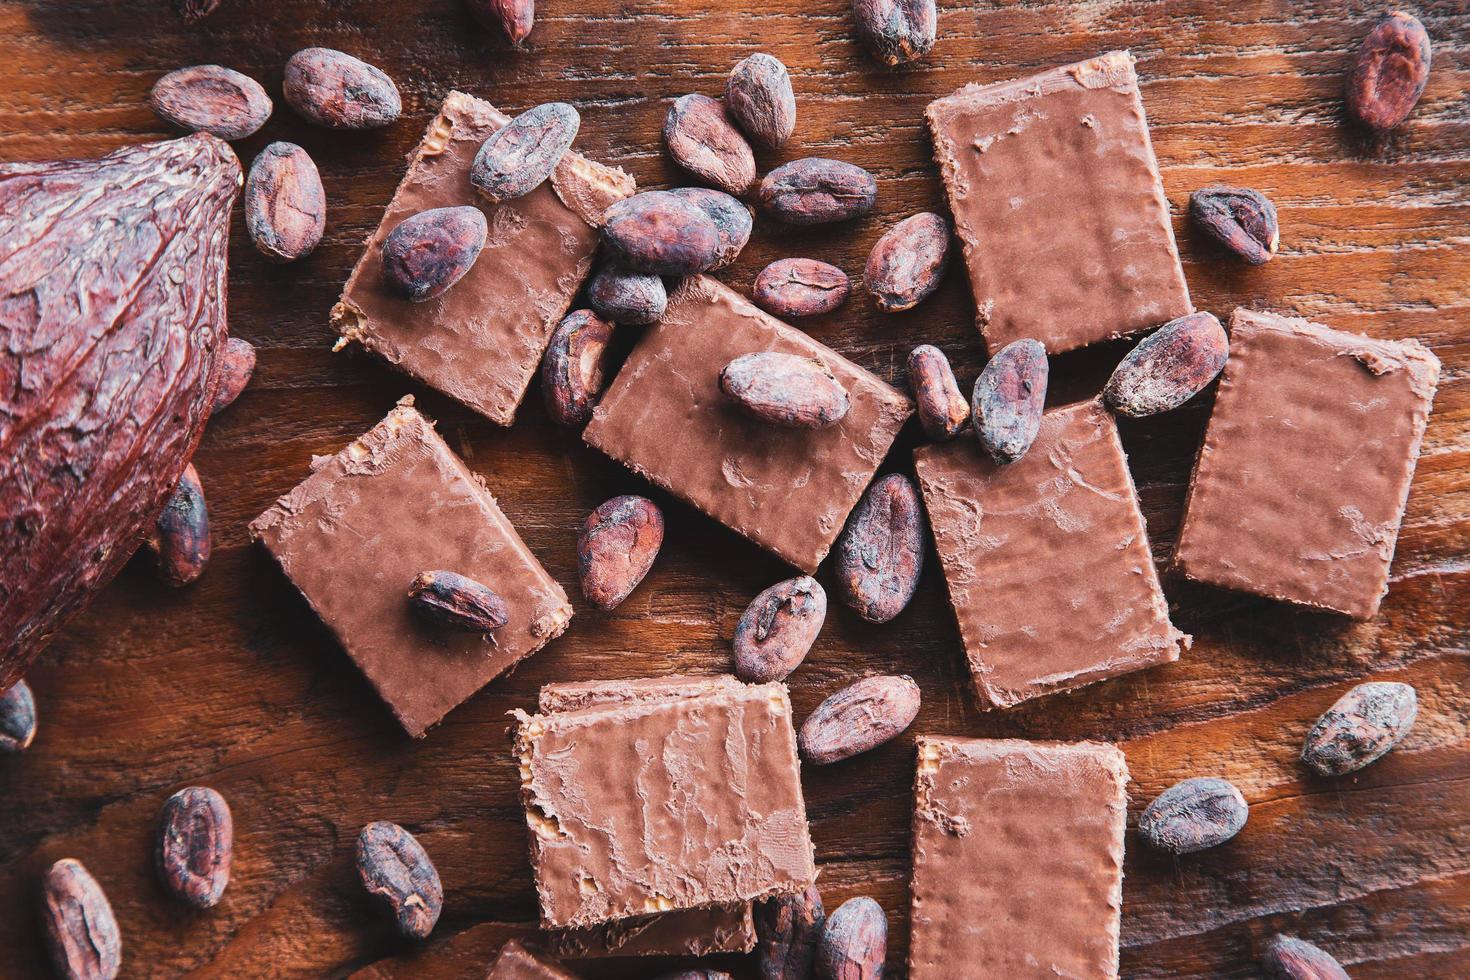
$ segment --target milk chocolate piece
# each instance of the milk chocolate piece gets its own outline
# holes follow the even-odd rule
[[[331,317],[341,336],[338,348],[353,340],[398,368],[502,425],[510,425],[550,338],[588,272],[599,238],[600,216],[607,206],[633,193],[634,181],[620,170],[605,167],[568,152],[548,180],[523,197],[493,205],[469,183],[470,167],[483,141],[510,121],[489,103],[460,92],[450,92],[411,158],[407,171],[377,230],[369,239]],[[385,238],[405,217],[431,208],[474,206],[485,212],[489,236],[473,268],[451,290],[436,298],[417,304],[393,294],[383,278],[381,253]]]
[[[998,466],[970,439],[916,449],[916,470],[981,708],[999,708],[1177,659],[1184,636],[1171,625],[1146,537],[1144,523],[1115,423],[1099,402],[1086,402],[1050,411],[1043,416],[1040,432],[1028,455],[1016,462]]]
[[[1374,615],[1387,588],[1389,569],[1439,374],[1439,360],[1416,340],[1388,341],[1333,330],[1306,320],[1238,309],[1231,319],[1230,351],[1192,478],[1172,567],[1192,580],[1366,619]]]
[[[739,679],[729,674],[710,675],[669,675],[651,678],[554,682],[542,686],[538,698],[539,711],[543,713],[561,712],[626,703],[636,703],[668,698],[691,697],[721,691],[739,690],[744,686]]]
[[[595,410],[583,437],[588,443],[805,572],[812,573],[828,551],[913,407],[907,398],[869,372],[764,312],[714,279],[700,276],[686,279],[672,295],[663,319],[646,333]],[[732,359],[759,351],[778,351],[817,359],[831,371],[850,396],[850,410],[839,423],[821,430],[779,429],[749,416],[719,390],[719,373]]]
[[[500,951],[486,976],[486,980],[577,980],[574,975],[562,969],[559,965],[530,952],[518,942],[511,940]]]
[[[1193,311],[1173,238],[1168,206],[1149,136],[1131,54],[1117,51],[1013,81],[986,86],[970,85],[929,105],[926,114],[977,306],[977,323],[990,351],[1027,336],[1038,339],[1054,354],[1142,330]]]
[[[909,977],[913,980],[949,980],[960,963],[966,976],[1117,978],[1128,772],[1122,751],[1108,744],[919,737],[913,824]]]
[[[527,548],[482,481],[451,450],[407,398],[378,425],[336,455],[316,458],[311,475],[250,524],[251,537],[262,542],[378,691],[408,733],[418,737],[478,689],[563,632],[573,612],[566,595]],[[508,604],[508,623],[489,635],[442,629],[416,614],[406,590],[422,570],[448,567],[490,586]]]

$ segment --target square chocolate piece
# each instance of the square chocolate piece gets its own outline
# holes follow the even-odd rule
[[[1188,579],[1366,619],[1374,615],[1387,588],[1389,569],[1439,375],[1439,360],[1417,340],[1385,341],[1333,330],[1306,320],[1238,309],[1231,318],[1230,351],[1194,470],[1172,567]]]
[[[1169,207],[1151,144],[1131,53],[1117,51],[1013,81],[983,86],[973,84],[930,104],[926,114],[976,302],[978,326],[991,352],[1017,339],[1034,338],[1054,354],[1147,329],[1193,311],[1172,233]]]
[[[912,836],[911,925],[909,973],[911,980],[944,980],[956,976],[955,964],[964,964],[966,976],[1117,978],[1128,773],[1123,753],[1111,745],[1089,742],[1075,744],[920,736]]]
[[[1113,417],[1098,403],[1086,402],[1046,412],[1032,448],[1019,462],[995,464],[971,437],[915,451],[917,475],[981,708],[1000,708],[1177,659],[1185,636],[1172,626],[1147,541],[1144,522]]]
[[[522,198],[491,204],[470,185],[468,171],[482,143],[510,120],[489,103],[460,92],[450,92],[409,161],[408,169],[379,225],[367,243],[332,314],[333,327],[342,335],[337,347],[355,341],[403,371],[501,424],[509,426],[553,333],[588,273],[600,236],[600,218],[608,206],[634,192],[631,177],[568,152],[549,180]],[[423,210],[473,204],[485,213],[489,231],[486,243],[470,271],[441,297],[413,303],[384,288],[381,244],[401,221]]]
[[[263,543],[389,706],[407,732],[417,738],[477,690],[564,631],[573,613],[566,595],[527,548],[480,478],[466,467],[407,398],[380,423],[336,455],[314,459],[312,474],[249,525],[252,538]],[[416,615],[407,598],[409,586],[422,571],[449,570],[481,582],[499,594],[508,606],[509,622],[488,636],[438,627]]]
[[[586,442],[803,571],[811,574],[822,561],[913,408],[909,399],[869,372],[766,313],[713,278],[698,276],[685,279],[669,300],[665,316],[645,334],[602,399],[584,433]],[[846,389],[852,406],[840,423],[821,430],[779,428],[749,416],[721,392],[718,381],[721,370],[736,357],[766,350],[811,357],[823,363]]]

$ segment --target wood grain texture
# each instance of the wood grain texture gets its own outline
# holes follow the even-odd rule
[[[935,51],[906,69],[885,70],[856,45],[843,0],[780,0],[759,4],[543,0],[526,48],[515,51],[477,27],[456,0],[228,0],[212,18],[186,29],[165,0],[0,0],[0,161],[91,155],[168,133],[145,106],[151,83],[178,66],[216,61],[261,79],[278,103],[271,123],[237,147],[245,161],[274,139],[299,141],[319,163],[330,203],[325,242],[308,260],[281,268],[256,255],[237,220],[231,250],[231,330],[261,348],[254,384],[210,425],[197,460],[215,523],[214,561],[196,586],[175,593],[137,560],[31,671],[41,728],[30,752],[0,764],[0,978],[36,976],[43,966],[32,907],[41,870],[61,856],[81,858],[108,891],[124,935],[125,976],[476,976],[504,939],[523,933],[536,912],[504,716],[549,680],[725,670],[729,637],[747,600],[791,571],[666,495],[667,545],[646,583],[611,615],[580,602],[570,632],[456,711],[422,743],[409,740],[267,557],[247,544],[246,523],[304,476],[310,455],[337,452],[410,391],[489,486],[554,577],[574,588],[576,528],[598,502],[648,487],[549,422],[533,389],[514,428],[502,430],[362,356],[331,353],[327,313],[439,98],[458,87],[512,110],[559,98],[584,116],[577,148],[658,188],[681,180],[658,141],[668,101],[687,92],[720,93],[728,68],[754,50],[771,50],[790,66],[799,106],[795,138],[780,154],[758,154],[761,170],[805,154],[831,155],[873,169],[881,186],[875,214],[847,227],[781,233],[759,222],[753,243],[724,277],[742,291],[773,258],[809,254],[858,275],[873,241],[902,216],[945,207],[920,114],[926,102],[971,80],[996,81],[1123,46],[1134,50],[1195,305],[1224,316],[1237,304],[1299,313],[1347,330],[1425,340],[1446,364],[1382,613],[1360,625],[1166,579],[1176,623],[1198,639],[1179,663],[986,716],[977,712],[935,561],[910,609],[882,628],[834,607],[810,658],[790,679],[798,720],[858,673],[911,673],[925,696],[914,732],[1120,741],[1128,757],[1132,815],[1177,778],[1218,773],[1238,782],[1251,805],[1250,824],[1229,846],[1176,861],[1127,840],[1122,970],[1129,977],[1253,977],[1263,941],[1287,929],[1332,950],[1358,978],[1470,976],[1470,235],[1470,12],[1457,0],[1415,5],[1435,42],[1435,67],[1421,105],[1397,136],[1376,145],[1343,126],[1341,76],[1379,6],[1338,0],[942,3]],[[904,974],[913,736],[804,776],[827,904],[871,893],[890,913],[892,975]],[[879,315],[864,294],[802,328],[897,385],[910,347],[934,342],[950,355],[966,391],[985,359],[963,277],[953,268],[937,294],[907,314]],[[171,903],[153,877],[149,847],[158,809],[173,790],[198,782],[227,796],[236,822],[235,878],[219,909],[196,914]],[[1353,778],[1321,780],[1294,760],[1308,725],[1350,684],[1368,676],[1413,682],[1422,695],[1419,723],[1395,753]],[[336,134],[303,125],[278,98],[285,58],[311,44],[341,47],[386,69],[404,90],[405,119],[381,132]],[[355,881],[350,850],[360,826],[375,818],[402,822],[435,858],[446,888],[445,912],[426,950],[398,942]],[[1173,414],[1122,426],[1157,559],[1168,555],[1209,396]],[[1280,208],[1282,253],[1258,270],[1230,261],[1182,223],[1189,192],[1214,180],[1258,187]],[[1052,403],[1095,393],[1127,344],[1070,353],[1053,363]],[[919,427],[910,424],[886,468],[908,470]],[[644,975],[650,967],[602,963],[589,976]]]

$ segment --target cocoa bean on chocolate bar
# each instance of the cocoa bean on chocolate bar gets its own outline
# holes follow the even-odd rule
[[[1036,340],[1024,339],[1007,344],[986,364],[975,384],[971,401],[973,426],[982,447],[1000,464],[1014,462],[1025,455],[1039,432],[1049,377],[1049,367],[1044,346]]]
[[[910,387],[915,397],[918,416],[927,437],[937,441],[948,440],[961,433],[970,421],[970,405],[961,392],[947,357],[941,350],[931,345],[922,345],[911,350],[907,364]]]
[[[1266,943],[1261,962],[1266,975],[1271,980],[1349,980],[1349,975],[1337,960],[1320,947],[1299,938],[1279,934]]]
[[[778,58],[766,53],[755,53],[740,61],[731,71],[726,87],[726,108],[749,137],[768,149],[776,149],[783,145],[793,133],[796,119],[796,107],[791,81],[786,67]]]
[[[509,607],[503,598],[483,583],[451,571],[433,570],[421,572],[408,587],[408,599],[419,614],[433,623],[458,630],[488,634],[506,625],[509,620]]]
[[[870,750],[896,737],[908,728],[917,715],[920,705],[920,693],[917,684],[907,675],[866,677],[836,692],[824,700],[803,723],[797,737],[803,760],[820,765],[833,763]]]
[[[846,390],[826,366],[813,358],[779,352],[769,351],[744,355],[729,362],[720,373],[719,384],[723,393],[754,417],[774,425],[791,428],[821,429],[837,424],[846,416],[850,407],[850,400]]]
[[[851,291],[850,279],[841,269],[822,261],[804,258],[786,258],[770,263],[755,279],[752,296],[757,305],[778,316],[799,317],[818,315],[833,311],[845,302]]]
[[[588,287],[588,300],[594,311],[613,323],[629,325],[643,325],[652,324],[662,318],[667,306],[667,290],[662,278],[656,275],[636,272],[614,264],[606,264],[594,275]]]
[[[304,149],[292,143],[274,142],[261,151],[252,164],[245,187],[244,212],[246,227],[253,244],[269,260],[280,263],[291,262],[309,255],[318,245],[324,232],[326,213],[325,193],[317,167]]]
[[[1171,321],[1143,340],[1121,361],[1103,390],[1104,400],[1113,411],[1131,417],[1144,417],[1178,408],[1209,385],[1224,367],[1229,353],[1228,337],[1220,322],[1210,313],[1196,312]]]
[[[758,193],[758,203],[763,210],[787,224],[800,226],[837,222],[865,215],[872,209],[876,200],[877,184],[872,174],[852,164],[830,159],[811,157],[790,162],[770,171],[762,181]]]
[[[635,495],[624,495],[612,499],[599,506],[587,518],[577,544],[578,571],[583,595],[592,604],[605,611],[611,610],[624,601],[648,573],[661,547],[664,533],[664,519],[660,510],[651,500]]]
[[[210,414],[217,413],[232,404],[249,384],[256,362],[256,348],[244,339],[230,337],[221,356],[220,380]]]
[[[887,953],[888,922],[882,908],[871,898],[861,897],[847,900],[828,917],[820,940],[816,962],[816,976],[821,980],[881,980]]]
[[[1227,780],[1211,777],[1199,777],[1185,780],[1168,788],[1150,803],[1139,818],[1138,827],[1141,836],[1154,847],[1177,855],[1188,854],[1220,845],[1236,836],[1248,820],[1248,807],[1239,790]]]
[[[603,235],[609,250],[624,264],[637,271],[665,275],[688,275],[707,270],[715,264],[720,253],[720,237],[716,225],[700,207],[671,192],[654,191],[638,193],[613,204],[604,214]]]
[[[443,892],[439,874],[426,852],[413,835],[394,822],[380,821],[365,825],[357,840],[356,859],[360,879],[365,889],[384,903],[392,913],[400,933],[415,939],[425,939],[434,928],[442,908]]]
[[[43,877],[41,892],[41,916],[48,953],[57,973],[67,980],[113,980],[119,973],[122,961],[122,941],[112,908],[99,884],[79,861],[65,857],[53,864]]]
[[[711,271],[725,268],[734,262],[748,242],[753,228],[753,215],[748,207],[729,194],[708,188],[685,187],[672,189],[671,193],[696,206],[708,216],[716,227],[718,238],[715,260],[710,267]]]
[[[571,146],[580,127],[580,114],[568,103],[555,102],[538,105],[520,114],[485,140],[471,165],[469,179],[472,185],[491,202],[497,203],[521,197],[529,193],[548,179]]]
[[[929,296],[938,286],[947,268],[950,251],[950,233],[946,220],[935,213],[919,213],[900,221],[876,242],[868,258],[864,278],[865,285],[879,309],[885,312],[897,312],[910,309]]]
[[[255,80],[239,72],[217,65],[200,65],[178,69],[165,75],[154,84],[149,97],[150,104],[157,115],[165,121],[188,130],[207,132],[225,140],[241,140],[257,132],[270,117],[273,105],[264,88]]]
[[[10,688],[0,693],[0,754],[17,754],[27,749],[33,743],[37,728],[37,714],[32,690],[24,680],[16,680]]]
[[[820,631],[825,619],[827,604],[825,591],[817,581],[809,576],[799,576],[776,584],[761,592],[746,608],[736,627],[732,644],[736,674],[746,681],[761,683],[781,680],[797,668],[806,656]]]
[[[147,539],[147,543],[154,556],[159,575],[165,583],[177,588],[190,584],[201,575],[209,560],[212,548],[210,525],[206,502],[197,471],[190,463],[186,468]]]
[[[1355,686],[1341,697],[1318,720],[1307,735],[1301,755],[1303,762],[1320,774],[1326,776],[1338,776],[1358,771],[1375,762],[1388,752],[1408,733],[1417,716],[1417,692],[1408,684],[1389,682],[1370,682]]]
[[[1279,230],[1275,205],[1260,192],[1247,188],[1213,185],[1195,191],[1190,197],[1189,212],[1192,220],[1213,240],[1251,265],[1265,264],[1276,252],[1279,245]]]
[[[316,47],[300,50],[287,61],[283,83],[283,94],[288,104],[306,120],[326,128],[352,130],[379,128],[397,121],[402,109],[400,94],[392,79],[378,68],[339,50]]]
[[[381,249],[384,281],[393,292],[415,303],[430,300],[444,294],[472,268],[487,239],[488,227],[483,213],[472,205],[425,210],[404,219],[385,238]]]
[[[1357,53],[1346,81],[1346,104],[1350,116],[1365,126],[1379,133],[1385,133],[1400,125],[1416,105],[1426,86],[1431,66],[1432,52],[1430,39],[1421,22],[1410,14],[1396,10],[1385,15],[1366,36]]]
[[[753,152],[744,137],[737,129],[720,101],[700,94],[689,94],[676,99],[667,113],[663,129],[663,137],[670,155],[677,164],[701,180],[736,196],[745,192],[755,180],[756,170]]]
[[[820,893],[816,885],[810,885],[803,892],[771,898],[757,904],[754,909],[754,921],[757,938],[758,967],[761,980],[807,980],[811,976],[819,943],[826,917]]]
[[[870,623],[881,624],[893,620],[907,605],[915,591],[922,568],[924,551],[924,522],[918,494],[911,480],[902,474],[888,474],[871,485],[849,517],[836,548],[835,577],[839,599]]]
[[[465,0],[468,8],[475,19],[488,29],[502,32],[513,44],[520,45],[530,33],[534,25],[534,0]]]
[[[937,13],[935,0],[853,0],[853,14],[859,35],[879,59],[890,67],[920,58],[934,46],[937,30]]]
[[[556,423],[569,427],[583,425],[590,419],[595,402],[603,387],[609,343],[613,334],[613,325],[588,310],[576,310],[566,316],[553,334],[542,362],[542,389],[548,413]]]
[[[197,909],[212,908],[219,903],[230,880],[233,843],[233,824],[231,811],[224,798],[214,789],[196,786],[183,789],[171,795],[161,809],[155,849],[156,870],[164,887],[179,900]]]

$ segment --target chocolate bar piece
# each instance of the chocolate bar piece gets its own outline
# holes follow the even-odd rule
[[[991,352],[1017,339],[1034,338],[1056,353],[1143,330],[1193,311],[1172,233],[1169,208],[1151,144],[1131,54],[1118,51],[1014,81],[983,86],[973,84],[930,104],[926,114],[977,306],[977,323]]]
[[[1000,465],[991,460],[972,437],[917,449],[916,469],[959,630],[982,708],[999,708],[1177,659],[1184,636],[1172,626],[1148,545],[1144,523],[1115,423],[1099,402],[1086,402],[1046,412],[1032,449],[1018,462]]]
[[[912,838],[911,923],[909,974],[911,980],[949,980],[960,963],[966,976],[1117,978],[1128,773],[1123,753],[1113,746],[1094,742],[1070,743],[919,737]]]
[[[1384,341],[1334,330],[1300,319],[1236,309],[1231,321],[1231,349],[1192,478],[1172,567],[1192,580],[1366,619],[1374,615],[1387,588],[1389,569],[1439,374],[1439,360],[1416,340]]]
[[[407,171],[374,234],[370,237],[332,314],[333,327],[342,335],[337,347],[355,341],[407,373],[501,424],[509,426],[554,331],[586,276],[599,240],[601,215],[609,205],[633,193],[634,181],[620,170],[604,167],[570,152],[564,157],[550,180],[523,197],[492,205],[474,190],[467,175],[481,143],[510,120],[489,103],[460,92],[450,92],[411,158]],[[397,296],[386,287],[382,272],[382,243],[403,219],[429,208],[476,205],[485,213],[490,234],[472,269],[442,296],[419,304]]]
[[[312,474],[250,524],[252,538],[261,541],[378,691],[408,733],[418,737],[478,689],[548,643],[566,628],[573,611],[565,593],[536,560],[483,483],[451,450],[407,398],[380,423],[335,456],[315,459]],[[428,622],[415,613],[407,598],[408,588],[420,571],[449,570],[479,581],[498,593],[508,606],[509,622],[489,635],[452,630]]]
[[[913,407],[909,400],[877,377],[758,308],[714,279],[699,276],[687,278],[670,298],[664,318],[644,335],[595,411],[583,437],[590,444],[808,574],[821,563]],[[730,361],[747,353],[777,351],[819,359],[846,389],[852,406],[840,423],[821,430],[780,428],[751,417],[719,390],[718,375]]]
[[[492,964],[485,980],[576,980],[573,974],[561,969],[559,965],[528,952],[520,943],[512,940],[503,947]]]
[[[539,690],[538,709],[543,713],[561,712],[622,703],[642,702],[666,698],[690,697],[721,691],[738,690],[745,685],[731,674],[710,675],[668,675],[660,677],[624,679],[614,681],[600,680],[548,683]]]

